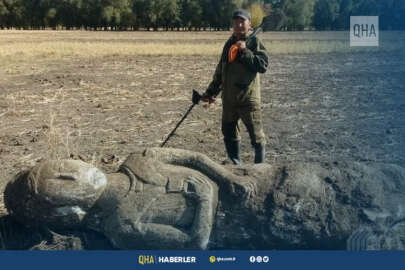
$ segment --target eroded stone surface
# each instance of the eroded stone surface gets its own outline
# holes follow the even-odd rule
[[[20,174],[8,184],[5,193],[6,205],[10,213],[24,223],[41,223],[60,228],[80,227],[94,230],[105,235],[115,247],[125,249],[182,249],[186,248],[213,249],[404,249],[405,188],[404,184],[405,170],[395,165],[381,164],[366,165],[360,163],[322,164],[313,163],[269,164],[225,168],[199,153],[176,149],[150,148],[137,150],[124,162],[118,173],[106,174],[86,163],[74,161],[50,161],[42,163],[28,172]]]

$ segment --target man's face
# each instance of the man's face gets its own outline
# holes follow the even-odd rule
[[[251,23],[250,20],[239,17],[237,17],[233,19],[233,31],[234,35],[238,38],[241,38],[246,36],[248,32],[251,27]]]

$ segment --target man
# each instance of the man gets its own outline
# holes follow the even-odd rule
[[[262,126],[260,103],[260,88],[259,73],[266,72],[268,64],[268,58],[266,49],[260,41],[255,37],[251,38],[247,43],[248,32],[251,28],[251,16],[246,10],[238,9],[233,13],[233,33],[224,46],[220,60],[216,68],[213,79],[205,93],[202,96],[202,100],[206,102],[212,102],[222,89],[223,110],[222,117],[222,130],[225,146],[228,156],[235,165],[240,164],[240,132],[239,123],[241,119],[246,127],[250,136],[251,143],[255,151],[255,163],[263,163],[265,159],[265,137]],[[229,59],[232,57],[230,51],[236,48],[236,59]]]

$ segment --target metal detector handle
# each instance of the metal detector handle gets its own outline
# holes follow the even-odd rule
[[[194,89],[193,88],[192,96],[192,100],[193,104],[197,105],[201,99],[203,97]]]
[[[246,41],[247,42],[258,35],[263,29],[262,28],[264,24],[264,19],[261,24],[257,27],[256,27],[251,35],[249,35]]]

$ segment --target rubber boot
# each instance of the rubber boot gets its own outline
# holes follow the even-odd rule
[[[254,148],[255,150],[255,156],[254,163],[256,164],[260,163],[264,163],[265,161],[265,146],[261,144],[256,144]]]
[[[240,145],[239,141],[235,141],[225,140],[225,146],[227,154],[230,159],[233,163],[235,165],[240,165]]]

